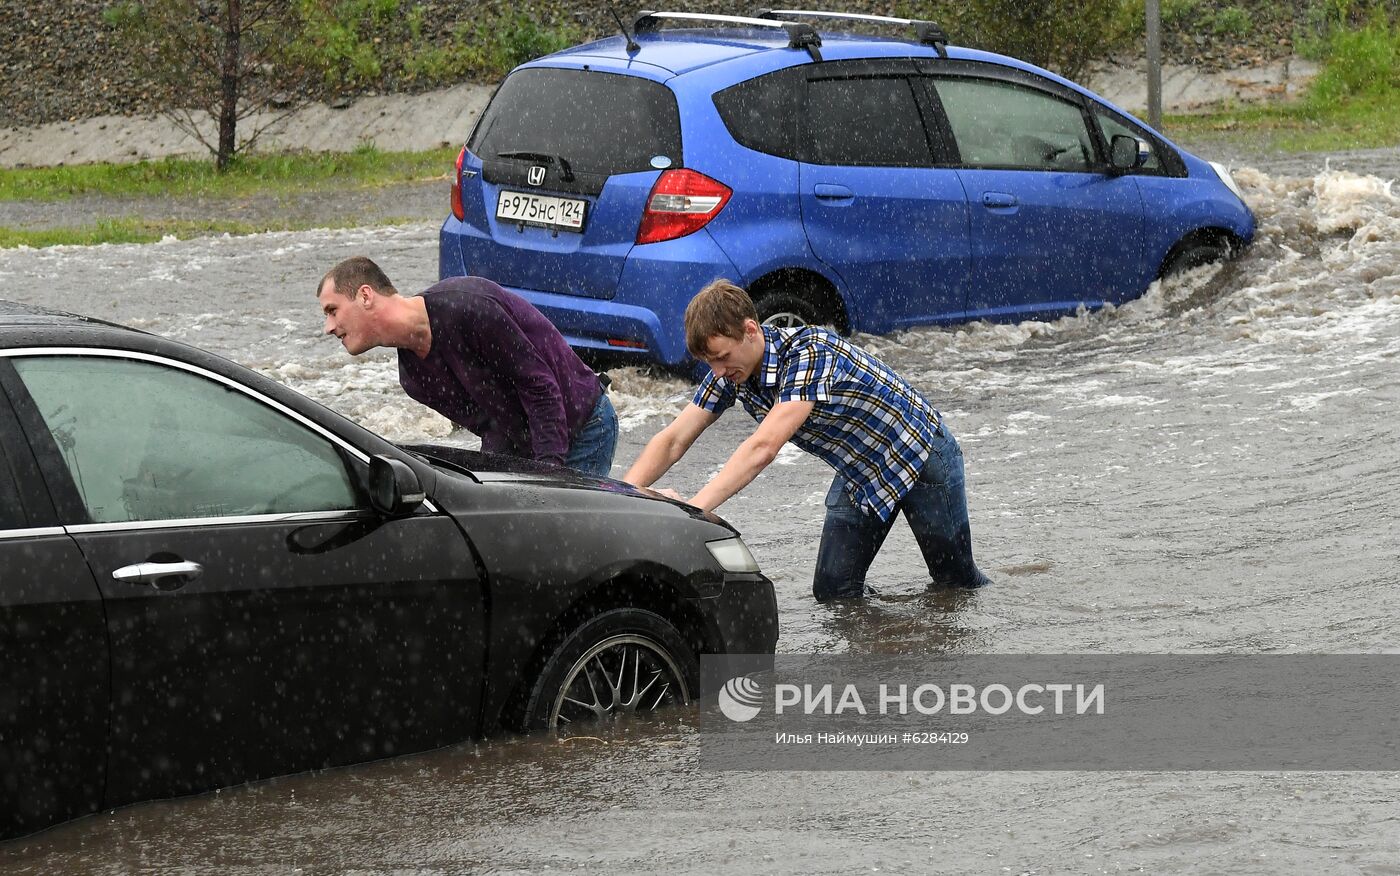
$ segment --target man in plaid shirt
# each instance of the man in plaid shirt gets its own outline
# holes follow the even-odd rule
[[[688,350],[712,369],[685,410],[650,441],[624,479],[637,486],[650,486],[686,453],[697,437],[737,400],[759,424],[714,478],[688,502],[705,510],[713,510],[756,478],[788,440],[831,465],[837,471],[826,499],[826,514],[812,592],[819,601],[866,596],[865,575],[899,512],[903,512],[921,549],[935,586],[973,588],[989,583],[973,561],[961,450],[937,411],[887,365],[851,343],[821,328],[782,329],[759,325],[753,302],[744,290],[724,279],[706,286],[688,305],[684,320]]]

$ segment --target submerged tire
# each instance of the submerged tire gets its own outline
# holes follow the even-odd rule
[[[1231,254],[1231,248],[1227,243],[1212,241],[1199,241],[1181,245],[1168,256],[1164,263],[1159,276],[1164,278],[1207,264],[1228,259]]]
[[[525,706],[525,729],[529,731],[578,732],[589,725],[629,715],[644,715],[669,706],[689,704],[698,686],[699,666],[697,657],[674,626],[658,615],[641,609],[613,609],[587,621],[564,640],[545,663]]]

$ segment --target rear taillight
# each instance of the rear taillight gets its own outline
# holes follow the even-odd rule
[[[455,172],[451,187],[451,210],[454,217],[461,222],[465,220],[462,192],[462,176],[461,172],[466,150],[464,146],[456,159]]]
[[[641,244],[675,239],[692,233],[703,227],[721,211],[732,194],[732,190],[718,181],[692,170],[676,169],[663,172],[651,189],[635,242]]]

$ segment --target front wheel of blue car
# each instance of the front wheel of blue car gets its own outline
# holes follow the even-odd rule
[[[644,716],[666,707],[690,703],[699,672],[697,657],[676,628],[656,613],[639,609],[613,609],[590,619],[567,637],[549,658],[533,688],[526,707],[526,730],[551,731],[563,734],[588,733],[588,726],[628,716]]]
[[[1164,278],[1208,264],[1228,259],[1233,251],[1227,242],[1215,240],[1195,240],[1178,244],[1164,261],[1159,276]]]

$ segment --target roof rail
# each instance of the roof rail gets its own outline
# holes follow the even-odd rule
[[[815,61],[821,60],[818,50],[821,44],[820,37],[812,26],[804,22],[785,22],[772,19],[704,13],[641,11],[634,20],[633,33],[655,32],[659,30],[662,20],[683,20],[736,25],[759,28],[781,28],[788,34],[789,47],[806,49]]]
[[[764,9],[757,13],[758,17],[766,19],[791,18],[817,18],[907,26],[913,26],[918,42],[931,46],[943,57],[947,56],[946,47],[949,41],[946,33],[935,23],[930,21],[869,14],[834,12],[815,10],[774,10]]]

